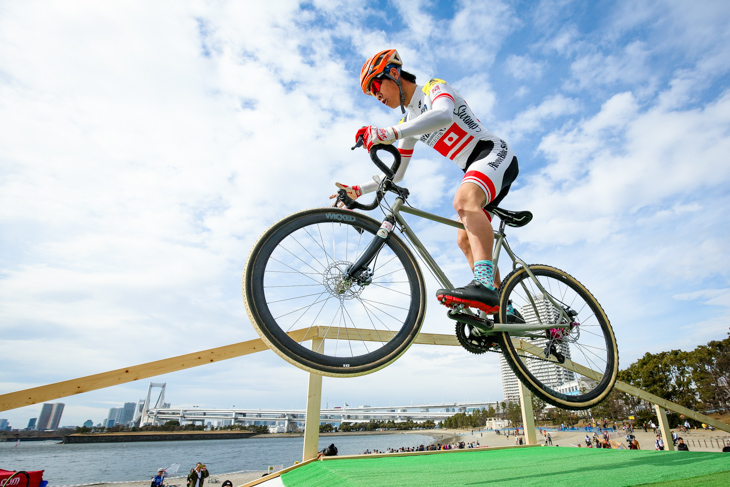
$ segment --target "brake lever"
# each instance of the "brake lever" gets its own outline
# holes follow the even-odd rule
[[[337,207],[339,202],[344,202],[346,209],[352,209],[350,205],[356,202],[347,195],[347,190],[343,189],[338,190],[338,195],[333,204],[332,207]]]
[[[355,149],[363,146],[364,142],[363,137],[361,136],[359,137],[358,138],[356,143],[352,148],[351,146],[351,150],[355,150]]]

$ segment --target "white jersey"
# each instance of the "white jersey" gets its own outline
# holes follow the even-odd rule
[[[428,145],[444,156],[454,161],[461,169],[465,169],[470,156],[480,141],[491,141],[495,148],[496,166],[500,166],[507,156],[512,155],[504,141],[492,133],[477,119],[462,96],[442,79],[431,79],[426,85],[417,87],[406,109],[406,116],[393,129],[398,142],[398,148],[403,160],[394,180],[396,182],[401,180],[406,170],[416,144],[419,140]],[[374,191],[377,187],[377,183],[371,181],[360,185],[363,193]]]
[[[398,139],[402,139],[398,146],[401,151],[412,150],[419,139],[444,156],[452,160],[462,169],[466,168],[467,159],[476,146],[479,140],[492,141],[496,147],[500,146],[501,140],[487,129],[475,116],[462,96],[444,81],[439,79],[433,79],[415,91],[408,106],[406,116],[395,128]],[[432,116],[440,111],[451,116]],[[433,118],[439,121],[431,124]],[[448,122],[444,127],[443,121]]]

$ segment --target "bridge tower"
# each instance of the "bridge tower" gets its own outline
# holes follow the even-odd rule
[[[150,409],[163,408],[165,404],[165,393],[166,383],[155,383],[151,382],[148,387],[148,391],[145,400],[137,412],[134,423],[143,426],[151,424],[154,424],[155,419],[154,415],[150,415]],[[154,404],[151,404],[152,390],[155,388],[160,388],[160,391]]]

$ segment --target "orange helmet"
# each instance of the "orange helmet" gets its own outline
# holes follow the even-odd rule
[[[396,49],[389,49],[380,52],[368,59],[363,66],[361,70],[360,79],[361,87],[365,95],[372,95],[370,88],[373,79],[384,73],[389,65],[395,65],[402,66],[402,61]]]

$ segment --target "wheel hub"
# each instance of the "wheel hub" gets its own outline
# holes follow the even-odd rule
[[[346,272],[353,263],[346,261],[336,261],[329,265],[323,274],[323,284],[332,297],[342,300],[348,300],[358,298],[365,287],[357,280],[348,277]]]

